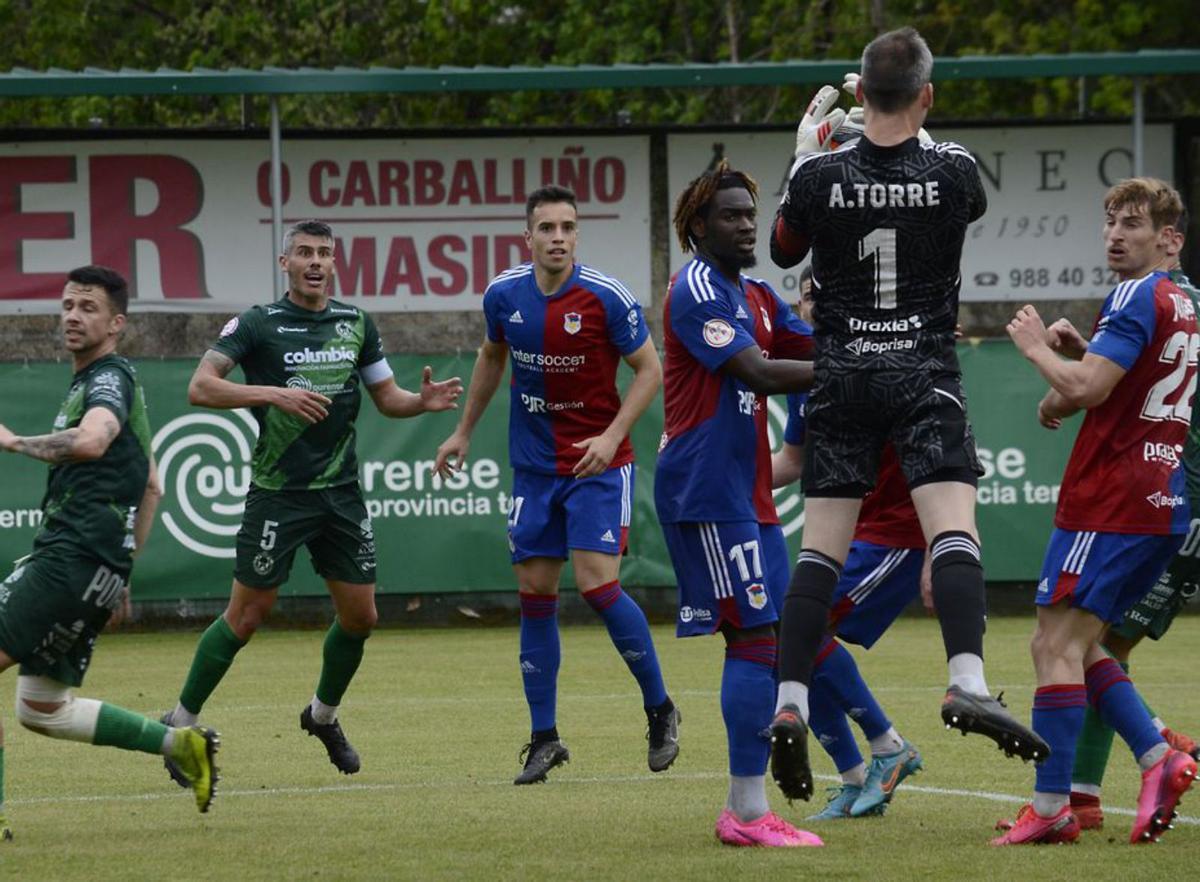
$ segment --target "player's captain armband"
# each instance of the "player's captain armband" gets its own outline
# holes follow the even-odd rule
[[[388,363],[386,359],[381,359],[360,369],[360,375],[363,381],[366,386],[371,386],[388,379],[393,376],[393,371]]]

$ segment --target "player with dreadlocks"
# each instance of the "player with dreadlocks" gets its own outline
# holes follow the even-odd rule
[[[656,472],[655,503],[677,579],[679,595],[677,637],[721,632],[726,644],[720,703],[728,735],[730,782],[728,801],[715,826],[718,839],[729,845],[798,846],[823,844],[817,836],[794,828],[769,810],[764,787],[769,748],[760,734],[771,722],[775,694],[776,624],[789,577],[788,555],[772,498],[765,401],[766,395],[804,390],[812,384],[812,367],[808,360],[811,344],[808,329],[766,282],[741,274],[755,264],[757,184],[723,160],[690,183],[678,199],[673,219],[682,249],[696,254],[673,278],[664,310],[664,429]]]

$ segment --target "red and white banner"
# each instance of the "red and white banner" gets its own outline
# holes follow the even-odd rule
[[[580,224],[578,259],[620,279],[647,305],[650,301],[649,141],[647,137],[586,135],[560,137],[369,140],[284,140],[282,193],[284,224],[315,217],[333,225],[337,242],[337,296],[376,311],[476,310],[488,281],[500,271],[529,258],[524,243],[524,203],[529,192],[549,182],[571,187],[577,194]],[[174,139],[0,143],[0,313],[55,312],[67,270],[90,262],[112,266],[130,280],[137,310],[235,312],[272,298],[278,243],[272,242],[267,141]]]

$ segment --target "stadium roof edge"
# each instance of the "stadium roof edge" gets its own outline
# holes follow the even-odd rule
[[[286,94],[556,90],[806,84],[839,79],[844,72],[859,67],[856,59],[829,59],[818,61],[795,60],[772,62],[695,64],[637,64],[523,67],[462,67],[278,68],[181,71],[167,68],[155,70],[87,68],[83,71],[14,69],[0,73],[0,97],[62,97],[92,95],[149,95]],[[942,57],[935,60],[934,80],[1096,76],[1139,76],[1200,73],[1200,49],[1173,49],[1115,53],[1075,53],[1055,55]]]

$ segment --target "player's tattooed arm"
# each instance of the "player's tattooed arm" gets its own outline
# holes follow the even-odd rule
[[[283,386],[250,385],[225,379],[235,365],[234,360],[220,352],[210,349],[205,353],[192,376],[188,389],[188,400],[191,405],[219,409],[273,406],[308,423],[316,423],[327,416],[330,399],[314,391]]]
[[[235,365],[234,360],[223,354],[215,350],[209,350],[206,351],[201,361],[208,364],[212,367],[215,374],[220,378],[225,378],[232,370]]]
[[[0,449],[25,455],[53,465],[69,462],[91,461],[102,457],[121,430],[121,425],[114,414],[105,407],[93,407],[86,412],[79,426],[49,434],[33,436],[18,436],[0,424]]]

